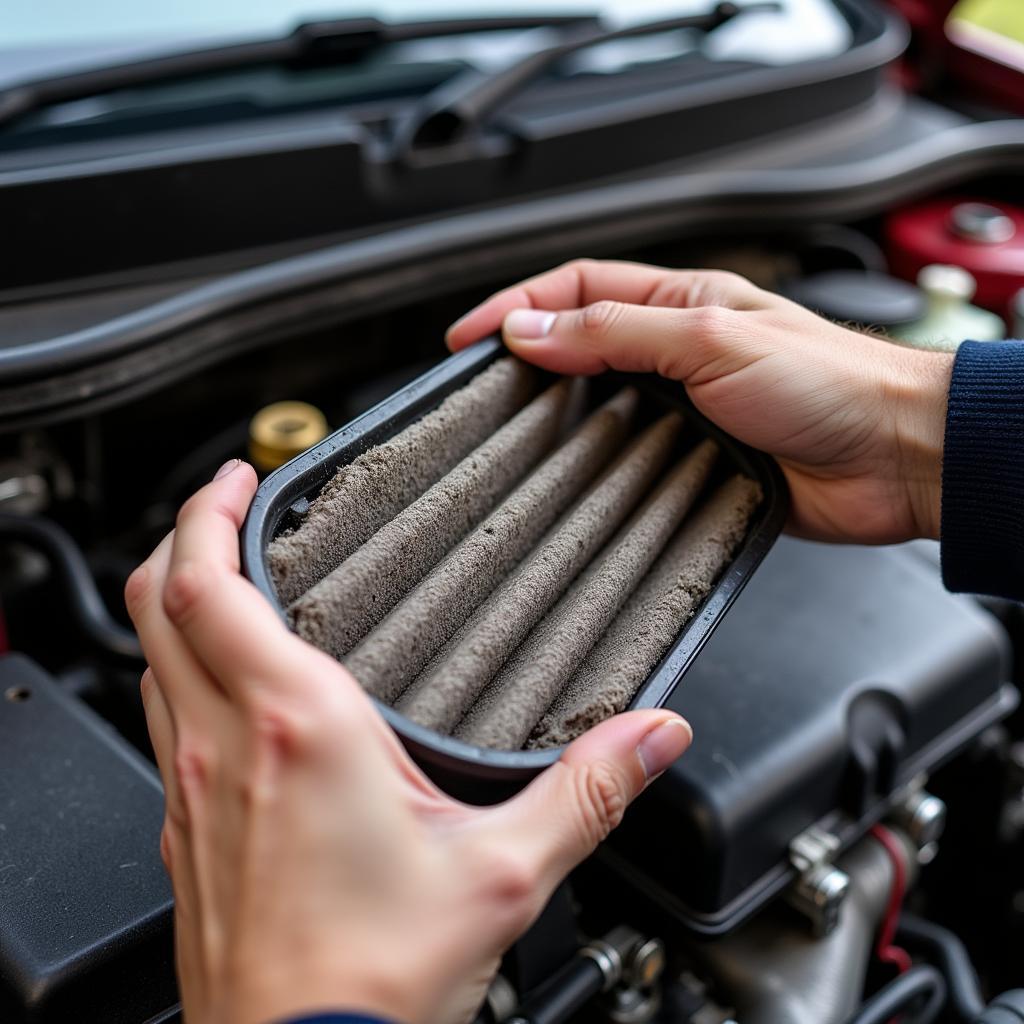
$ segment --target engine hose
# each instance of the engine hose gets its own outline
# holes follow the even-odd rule
[[[1024,1020],[1024,990],[1018,989],[1008,991],[995,998],[977,1019],[975,1024],[1022,1024]]]
[[[902,1015],[903,1024],[932,1024],[946,1002],[946,985],[941,973],[931,965],[917,965],[896,978],[868,1000],[846,1024],[885,1024],[898,1014]],[[907,1014],[910,1005],[925,996],[927,1001],[916,1013]]]
[[[518,1007],[508,1024],[562,1024],[573,1016],[604,989],[606,979],[600,966],[596,961],[585,955],[578,955],[541,986],[540,990]]]
[[[981,993],[978,979],[965,946],[955,933],[939,925],[912,914],[904,913],[900,918],[897,934],[898,940],[903,944],[914,949],[918,949],[930,956],[942,972],[948,988],[950,1007],[960,1024],[973,1024],[985,1008],[985,1003]]]
[[[142,649],[136,634],[113,619],[105,605],[82,552],[68,533],[61,527],[49,520],[0,513],[0,540],[16,541],[42,553],[62,579],[69,598],[73,615],[83,632],[101,649],[120,658],[135,660],[143,660]]]

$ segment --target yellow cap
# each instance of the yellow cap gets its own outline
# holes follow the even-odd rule
[[[328,424],[322,412],[314,406],[298,401],[282,401],[264,407],[251,420],[249,428],[249,452],[251,460],[258,470],[268,472],[277,468],[297,455],[321,441],[329,432]]]

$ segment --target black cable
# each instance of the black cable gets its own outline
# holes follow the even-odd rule
[[[601,993],[605,985],[605,977],[599,964],[589,956],[581,954],[574,957],[555,974],[541,985],[539,989],[520,1004],[513,1015],[513,1021],[525,1024],[562,1024],[572,1018],[595,997]]]
[[[231,457],[244,455],[248,438],[248,426],[252,415],[248,415],[202,441],[169,470],[157,487],[152,504],[171,506],[171,522],[183,500],[201,485],[206,483],[217,467]]]
[[[16,541],[43,553],[64,582],[74,617],[81,628],[98,647],[121,658],[143,660],[143,654],[137,635],[114,620],[105,605],[82,552],[68,533],[61,527],[47,519],[6,514],[0,514],[0,540]]]
[[[982,996],[978,979],[965,946],[955,933],[939,925],[909,913],[904,913],[900,919],[897,934],[897,941],[911,949],[919,949],[933,959],[943,975],[948,988],[950,1005],[958,1020],[964,1024],[972,1024],[982,1012],[986,1004]]]
[[[894,1015],[903,1014],[903,1024],[931,1024],[943,1008],[946,998],[946,986],[940,971],[929,965],[917,965],[895,979],[876,993],[848,1020],[847,1024],[886,1024]],[[908,1014],[909,1007],[922,998],[926,999],[924,1005],[913,1014]]]

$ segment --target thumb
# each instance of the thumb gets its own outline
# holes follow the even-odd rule
[[[628,805],[641,793],[648,783],[667,769],[691,745],[692,731],[686,720],[665,710],[643,710],[618,715],[593,728],[567,747],[561,758],[515,798],[496,811],[502,821],[496,825],[505,836],[508,847],[515,849],[542,889],[550,890],[619,824]]]
[[[730,340],[743,336],[742,312],[720,306],[681,308],[639,305],[605,300],[578,309],[556,312],[533,309],[514,309],[506,315],[503,324],[504,339],[509,349],[525,360],[560,374],[596,374],[608,369],[639,373],[654,373],[687,383],[701,376],[701,369],[720,356]]]

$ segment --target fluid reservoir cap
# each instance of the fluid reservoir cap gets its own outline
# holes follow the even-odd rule
[[[960,203],[952,208],[949,215],[949,225],[953,234],[965,240],[981,244],[998,244],[1006,242],[1013,238],[1016,230],[1014,221],[997,207],[980,203]]]
[[[320,409],[307,403],[296,401],[281,401],[264,407],[251,420],[249,428],[249,454],[256,468],[264,472],[274,470],[323,439],[329,432],[327,421]]]
[[[973,296],[976,288],[975,278],[960,266],[941,264],[929,264],[920,271],[917,278],[917,285],[926,292],[930,299],[945,299],[968,303]]]

